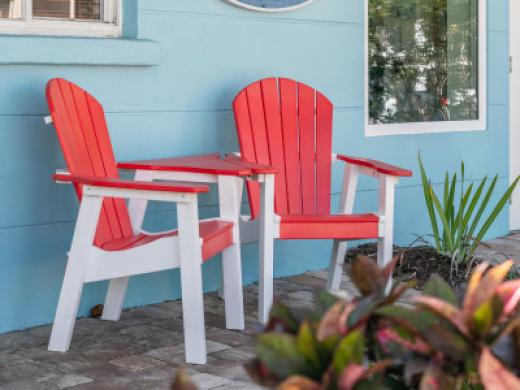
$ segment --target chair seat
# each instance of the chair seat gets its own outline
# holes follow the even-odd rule
[[[280,227],[280,239],[362,239],[377,238],[379,231],[379,217],[374,214],[353,214],[351,215],[297,215],[281,216]]]
[[[209,221],[203,221],[199,223],[199,233],[202,240],[203,240],[202,255],[204,261],[209,259],[226,248],[233,244],[233,223],[229,222],[214,220]],[[99,247],[106,251],[112,252],[128,250],[134,248],[145,245],[160,239],[178,236],[178,230],[174,230],[169,232],[161,234],[147,234],[143,233],[117,240],[109,241]]]

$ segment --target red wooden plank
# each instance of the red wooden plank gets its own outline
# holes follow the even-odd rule
[[[237,164],[227,160],[221,160],[219,156],[213,157],[212,156],[205,159],[189,158],[169,158],[153,160],[144,160],[118,163],[117,165],[120,169],[143,170],[150,170],[161,171],[178,172],[201,173],[217,175],[242,176],[250,176],[253,172],[244,165]]]
[[[108,177],[104,164],[103,157],[101,154],[94,128],[92,122],[89,107],[87,101],[87,94],[77,86],[70,86],[78,118],[79,127],[82,132],[84,143],[84,147],[89,155],[91,170],[94,176],[104,177]],[[125,236],[122,230],[115,204],[112,199],[105,199],[103,203],[103,213],[111,229],[113,239],[118,239]],[[131,234],[127,231],[126,235]]]
[[[119,173],[116,164],[112,146],[107,127],[104,111],[100,103],[92,96],[87,93],[87,100],[95,136],[100,153],[102,157],[102,162],[106,173],[106,177],[119,178]],[[120,227],[122,237],[131,236],[133,233],[127,207],[125,201],[120,199],[106,199],[104,203],[107,207],[107,216],[109,221],[116,220]],[[111,210],[115,211],[114,215]]]
[[[285,157],[285,161],[288,203],[288,210],[289,214],[293,215],[302,213],[302,203],[300,173],[299,150],[298,123],[297,102],[297,85],[294,80],[279,78],[283,134]]]
[[[359,215],[310,216],[294,216],[282,217],[280,225],[280,238],[285,239],[366,239],[378,237],[379,223],[379,219],[376,215],[370,214],[361,214]]]
[[[228,155],[225,157],[225,161],[226,161],[239,166],[244,169],[248,169],[253,174],[277,174],[278,171],[274,166],[259,164],[252,162],[244,160],[242,157],[234,155]]]
[[[60,91],[54,94],[56,108],[59,112],[59,117],[66,120],[63,123],[55,122],[56,129],[60,137],[64,139],[66,143],[62,143],[62,147],[69,169],[72,174],[85,175],[94,175],[88,152],[85,146],[85,141],[82,133],[81,126],[73,97],[71,83],[62,79],[57,79],[54,87]],[[104,202],[99,221],[95,239],[95,243],[98,244],[114,238],[114,233],[106,209],[105,202]],[[77,187],[77,193],[81,200],[81,190]]]
[[[326,215],[330,214],[331,176],[332,150],[332,133],[333,105],[325,96],[317,91],[316,98],[316,178],[317,200],[317,214],[322,215]]]
[[[53,174],[53,180],[60,182],[68,183],[68,182],[95,187],[124,189],[129,190],[133,190],[184,193],[201,193],[208,192],[210,188],[206,185],[176,182],[169,182],[165,181],[155,182],[129,180],[118,178],[113,178],[89,176],[80,176],[65,174]]]
[[[338,155],[337,158],[341,160],[351,164],[369,168],[373,169],[380,173],[393,176],[406,177],[411,177],[414,173],[410,170],[406,169],[375,160],[363,158],[342,155]]]
[[[315,90],[299,82],[298,87],[298,115],[300,134],[300,156],[301,172],[302,200],[303,214],[316,214],[316,193],[315,189],[316,185],[315,168]]]
[[[278,173],[275,178],[275,211],[280,215],[286,215],[288,212],[286,179],[285,164],[280,106],[278,83],[276,78],[269,78],[261,81],[261,87],[263,99],[263,103],[265,112],[265,120],[267,131],[268,142],[270,154],[271,165],[275,167]]]
[[[262,164],[268,165],[271,163],[267,138],[267,132],[265,120],[265,114],[260,81],[251,85],[247,89],[247,96],[252,134],[254,143],[256,162]]]
[[[247,161],[256,162],[256,156],[251,124],[251,120],[249,112],[249,107],[247,97],[247,91],[244,89],[235,99],[233,103],[234,114],[238,135],[239,144],[242,156]],[[258,215],[260,203],[259,202],[260,196],[259,185],[255,182],[247,182],[247,189],[248,197],[252,218],[254,218]]]

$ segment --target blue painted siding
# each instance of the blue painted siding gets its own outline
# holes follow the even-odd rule
[[[66,77],[87,88],[102,101],[106,110],[116,155],[119,160],[237,150],[230,106],[235,93],[250,82],[265,76],[278,75],[300,79],[323,91],[336,104],[334,143],[336,152],[374,157],[417,170],[416,157],[420,149],[434,182],[439,186],[446,169],[455,170],[461,159],[465,160],[469,177],[476,180],[486,175],[500,174],[499,189],[506,189],[508,176],[508,0],[494,0],[488,11],[489,70],[488,131],[365,138],[363,127],[363,0],[319,0],[297,12],[273,15],[247,12],[219,0],[132,0],[139,9],[129,16],[138,22],[127,35],[157,42],[161,51],[158,66],[0,65],[0,174],[3,184],[0,194],[0,333],[52,322],[77,209],[74,193],[69,187],[52,184],[50,174],[64,164],[53,129],[42,124],[42,116],[47,113],[44,97],[45,82],[53,76]],[[397,193],[396,216],[396,238],[399,244],[411,243],[414,234],[428,234],[426,215],[422,204],[419,176],[400,182]],[[281,276],[324,267],[328,261],[330,242],[281,242],[276,244],[276,275]],[[139,277],[132,280],[125,305],[134,306],[179,297],[179,279],[177,271]],[[172,227],[175,216],[172,205],[153,205],[146,226],[155,229]],[[377,200],[376,184],[368,179],[361,182],[357,211],[374,208]],[[89,307],[103,301],[106,283],[88,285],[83,296],[80,313],[85,316]],[[249,283],[257,279],[257,252],[255,244],[243,248],[245,281]],[[214,290],[218,284],[219,261],[211,261],[205,267],[205,290]],[[201,198],[201,215],[216,215],[216,197],[212,194]],[[508,215],[504,212],[489,236],[496,236],[508,232]],[[340,170],[335,170],[334,203],[338,201]],[[66,40],[63,49],[65,53],[75,40]]]

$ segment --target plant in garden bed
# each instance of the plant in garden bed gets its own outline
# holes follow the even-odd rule
[[[440,253],[451,258],[452,272],[457,272],[460,264],[467,264],[468,273],[472,268],[471,264],[475,253],[483,238],[508,202],[520,179],[519,176],[509,187],[484,220],[484,215],[488,210],[498,179],[497,174],[488,185],[488,177],[484,178],[478,185],[471,183],[466,187],[465,178],[465,167],[463,162],[461,163],[460,182],[460,192],[457,196],[458,177],[456,172],[452,176],[446,171],[442,199],[436,194],[419,155],[419,161],[424,196],[432,229],[432,233],[436,250]]]
[[[296,312],[281,304],[274,305],[269,324],[257,340],[257,358],[247,366],[253,379],[262,384],[283,389],[306,389],[313,390],[336,389],[393,389],[398,388],[443,389],[520,389],[520,315],[520,280],[502,282],[513,263],[508,262],[487,271],[487,265],[479,265],[471,278],[466,295],[461,304],[446,282],[435,276],[426,287],[424,293],[413,298],[410,304],[404,305],[396,302],[410,285],[394,286],[389,294],[385,295],[386,283],[395,262],[383,270],[379,270],[371,258],[358,257],[352,265],[350,274],[361,295],[353,300],[345,300],[322,293],[316,311],[309,313]]]

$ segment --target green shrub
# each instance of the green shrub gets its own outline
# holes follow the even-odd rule
[[[396,302],[412,284],[394,286],[389,294],[385,296],[385,287],[395,263],[380,271],[371,258],[359,257],[353,262],[350,274],[361,295],[353,299],[341,299],[326,293],[320,295],[316,309],[311,312],[297,312],[280,303],[274,305],[266,330],[257,337],[256,358],[246,366],[251,377],[260,384],[285,390],[294,389],[312,390],[411,389],[490,389],[495,390],[520,389],[520,316],[520,280],[502,282],[512,265],[511,261],[489,270],[487,265],[479,265],[471,278],[466,295],[461,303],[448,284],[438,277],[433,277],[422,294],[415,297],[407,306]]]
[[[464,163],[461,163],[460,182],[460,194],[456,196],[458,173],[451,175],[446,171],[442,200],[435,192],[419,155],[419,162],[425,201],[431,225],[435,247],[438,252],[451,258],[452,264],[452,272],[458,270],[459,264],[467,264],[471,262],[477,249],[485,235],[508,202],[520,178],[519,176],[506,191],[484,220],[484,215],[490,207],[490,202],[498,180],[497,174],[487,186],[489,177],[485,177],[476,187],[474,182],[466,187]]]

